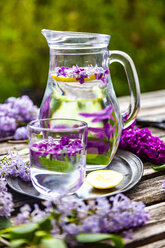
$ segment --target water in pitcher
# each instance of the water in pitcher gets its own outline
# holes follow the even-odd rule
[[[108,91],[112,90],[109,84],[110,81],[109,70],[101,67],[94,66],[82,67],[74,66],[72,67],[57,67],[56,71],[52,72],[51,76],[49,79],[46,92],[41,107],[40,118],[62,118],[60,117],[77,119],[86,121],[88,125],[87,159],[87,169],[93,169],[106,167],[109,163],[112,155],[113,155],[116,142],[118,137],[119,121],[116,114],[117,109],[115,101],[114,103],[111,91],[111,100],[108,96]]]

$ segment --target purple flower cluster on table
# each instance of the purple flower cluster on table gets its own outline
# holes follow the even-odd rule
[[[6,184],[7,185],[6,181],[6,177],[10,175],[11,176],[16,177],[20,177],[22,180],[26,181],[30,181],[30,167],[29,162],[24,162],[23,160],[18,154],[9,152],[9,154],[1,159],[0,160],[0,216],[9,217],[14,209],[14,205],[13,203],[12,196],[7,190]]]
[[[12,136],[14,135],[17,140],[19,138],[17,137],[27,138],[27,132],[25,129],[21,129],[22,135],[20,135],[20,131],[15,135],[15,133],[17,130],[21,125],[25,125],[36,118],[38,114],[38,110],[36,106],[34,106],[32,101],[31,101],[29,97],[24,95],[24,96],[18,98],[12,97],[8,98],[4,104],[0,104],[0,138],[5,137]]]
[[[158,138],[160,137],[154,137],[151,132],[148,128],[141,129],[139,128],[135,128],[136,121],[135,123],[134,121],[134,125],[123,130],[122,133],[120,142],[119,147],[126,150],[130,151],[134,153],[142,159],[142,160],[150,162],[154,164],[160,165],[165,163],[165,145],[163,141]]]
[[[57,67],[55,73],[57,76],[61,76],[70,78],[74,78],[82,84],[85,82],[85,78],[90,78],[91,75],[93,75],[96,77],[93,79],[101,80],[104,84],[105,82],[105,75],[109,74],[109,69],[105,69],[101,67],[95,66],[91,66],[93,65],[86,67],[80,67],[77,65],[72,67],[67,67],[61,66],[63,67]]]
[[[30,165],[29,161],[25,162],[23,160],[18,153],[14,153],[10,152],[7,156],[3,157],[0,161],[0,177],[1,175],[4,179],[5,178],[10,175],[14,177],[19,177],[23,180],[26,181],[30,181]]]
[[[81,141],[80,139],[76,139],[72,140],[67,136],[63,137],[60,137],[60,139],[58,141],[53,139],[52,137],[48,137],[48,139],[46,139],[38,143],[33,144],[31,148],[31,152],[33,152],[38,156],[42,156],[40,155],[47,156],[48,154],[53,155],[60,155],[61,153],[65,154],[66,152],[68,157],[73,156],[74,156],[83,149],[83,146],[81,145]]]
[[[17,128],[14,134],[14,139],[17,140],[24,140],[28,139],[28,131],[27,126],[25,126]]]
[[[127,232],[131,232],[132,227],[142,226],[146,223],[149,218],[149,216],[144,204],[140,202],[134,202],[122,194],[119,194],[115,196],[108,199],[106,198],[99,198],[95,200],[91,200],[86,203],[82,200],[73,196],[69,196],[61,198],[58,198],[53,201],[44,201],[45,210],[41,210],[36,204],[35,209],[31,212],[29,205],[24,206],[20,211],[20,212],[17,216],[17,224],[27,223],[31,221],[39,221],[45,217],[52,216],[56,216],[52,221],[52,234],[56,237],[62,237],[68,243],[76,235],[80,233],[115,233],[121,231]]]
[[[6,182],[6,181],[4,177],[0,176],[0,216],[7,217],[9,217],[10,216],[12,211],[13,211],[14,205],[12,199],[12,195],[7,191]]]

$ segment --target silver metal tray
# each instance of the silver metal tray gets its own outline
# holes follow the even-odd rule
[[[89,199],[101,197],[105,197],[113,195],[118,193],[125,192],[129,190],[135,186],[138,183],[142,176],[143,172],[143,164],[142,162],[137,156],[130,152],[122,150],[118,150],[114,158],[110,164],[106,169],[113,170],[117,171],[123,174],[124,178],[121,183],[117,186],[111,189],[99,190],[101,189],[96,189],[91,186],[85,181],[83,185],[81,187],[75,194],[80,198],[85,199]],[[9,186],[14,190],[25,195],[26,195],[40,199],[51,199],[41,194],[36,191],[31,182],[25,182],[18,178],[7,177],[7,181]]]

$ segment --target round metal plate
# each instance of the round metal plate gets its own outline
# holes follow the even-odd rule
[[[85,181],[81,187],[75,194],[80,198],[85,199],[89,199],[101,197],[105,197],[120,193],[127,191],[133,187],[138,183],[142,176],[143,172],[143,164],[142,162],[137,156],[130,152],[122,150],[118,150],[114,158],[108,167],[106,167],[106,170],[114,170],[119,172],[122,173],[124,178],[121,183],[117,186],[111,189],[99,190],[101,189],[96,189],[89,185],[85,179]],[[7,177],[7,181],[9,186],[14,190],[20,193],[33,197],[40,199],[51,199],[46,196],[41,194],[36,191],[31,182],[25,182],[18,178]]]

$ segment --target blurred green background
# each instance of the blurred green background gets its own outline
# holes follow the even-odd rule
[[[6,0],[0,2],[0,101],[1,103],[9,96],[19,96],[22,94],[28,94],[39,106],[43,95],[47,80],[49,61],[49,50],[45,39],[40,32],[43,28],[55,30],[76,31],[92,32],[109,34],[112,35],[109,49],[114,50],[122,50],[129,54],[135,63],[139,77],[141,91],[144,92],[155,90],[164,89],[165,65],[165,0],[74,0]],[[111,67],[112,80],[118,96],[129,94],[124,71],[121,65],[114,63]]]

